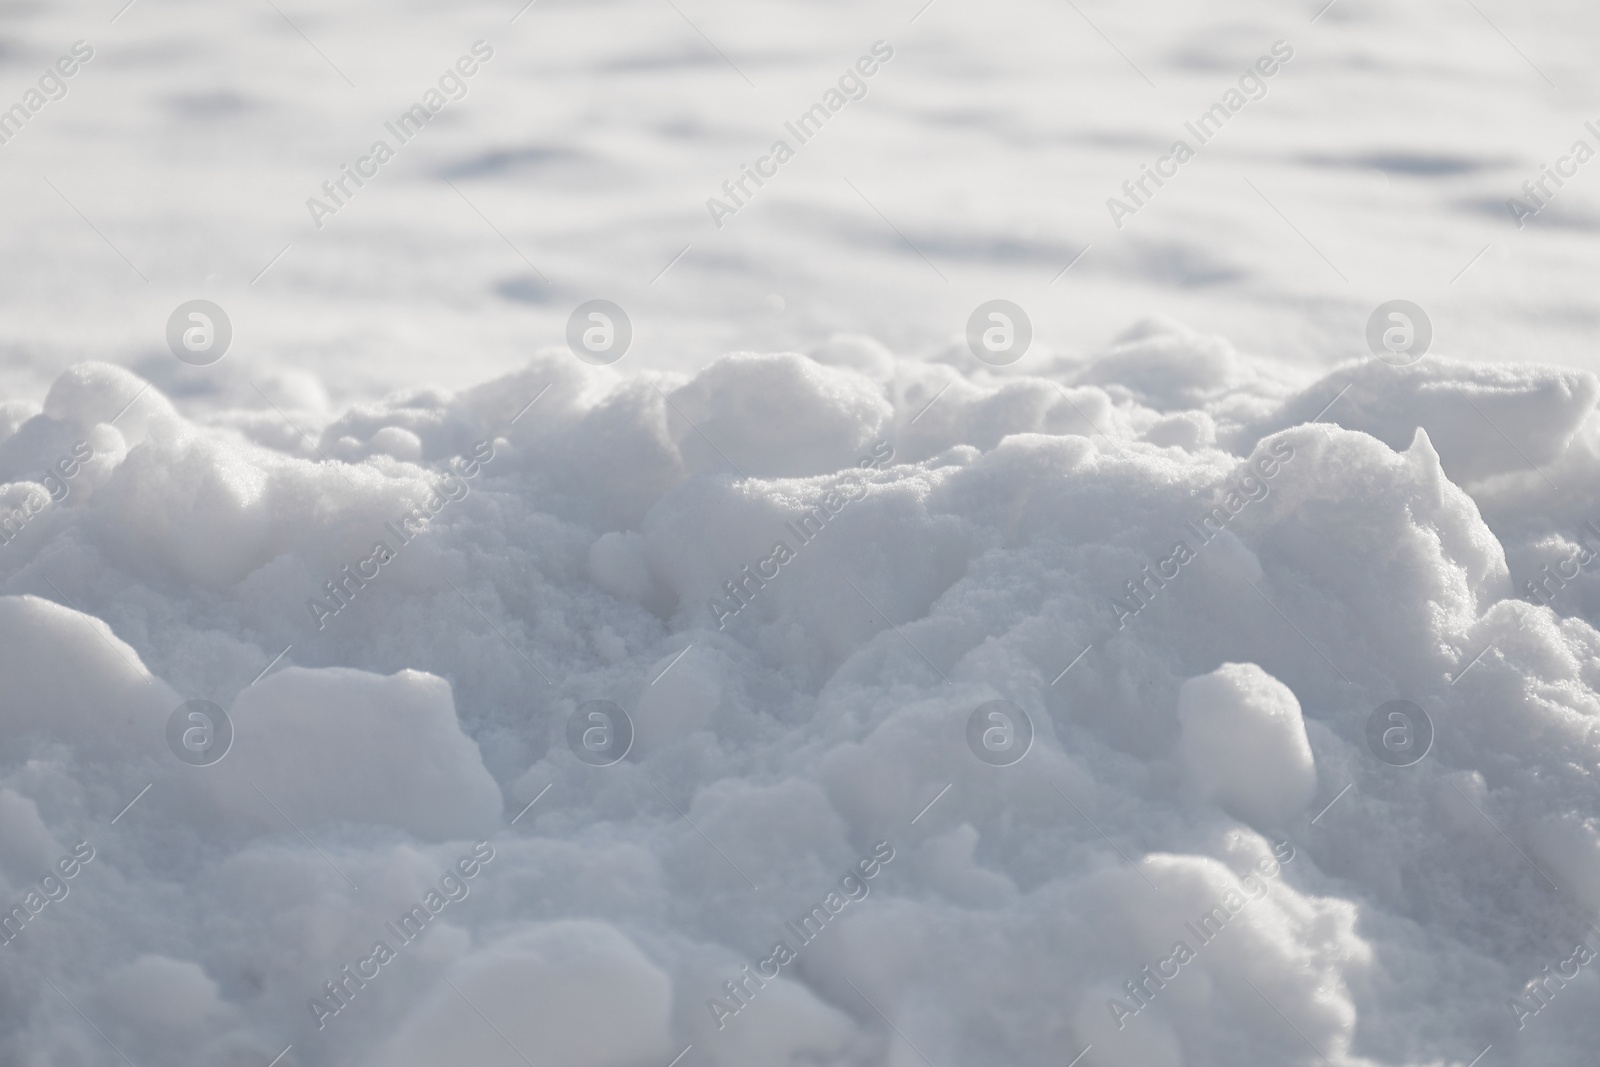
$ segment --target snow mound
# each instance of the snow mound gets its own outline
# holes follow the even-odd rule
[[[304,440],[252,396],[201,420],[127,372],[87,363],[0,409],[0,503],[50,493],[31,477],[81,440],[95,454],[0,544],[0,899],[17,904],[2,944],[0,1062],[102,1066],[119,1055],[181,1067],[282,1063],[666,1065],[691,1045],[685,1064],[988,1062],[1117,1064],[1465,1064],[1489,1043],[1524,1063],[1580,1062],[1600,1036],[1578,977],[1537,1013],[1506,1010],[1583,940],[1600,897],[1600,614],[1591,570],[1579,565],[1549,597],[1519,598],[1533,566],[1576,544],[1585,500],[1540,489],[1539,472],[1586,485],[1600,455],[1590,376],[1523,365],[1348,365],[1297,391],[1221,340],[1155,320],[1085,363],[1053,362],[1051,376],[900,359],[871,339],[835,337],[809,356],[739,353],[688,377],[593,368],[546,349],[516,372],[459,394],[423,388],[334,412],[317,382],[299,383]],[[1401,766],[1370,740],[1373,714],[1397,700],[1432,740],[1423,759]],[[173,743],[172,718],[199,699],[227,718],[233,742],[218,760]]]

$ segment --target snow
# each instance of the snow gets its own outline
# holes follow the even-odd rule
[[[641,1063],[669,1061],[688,1044],[711,1063],[763,1055],[896,1062],[918,1047],[938,1063],[983,1054],[1004,1005],[1004,1057],[1025,1063],[1090,1045],[1103,1064],[1309,1057],[1285,1016],[1333,1063],[1463,1063],[1488,1043],[1574,1055],[1589,1025],[1553,1006],[1522,1039],[1506,1006],[1600,897],[1600,843],[1589,805],[1600,637],[1568,597],[1545,608],[1517,599],[1506,552],[1560,532],[1521,513],[1494,529],[1483,517],[1541,493],[1536,470],[1506,471],[1457,408],[1383,405],[1383,396],[1495,387],[1496,415],[1544,405],[1523,436],[1553,470],[1592,470],[1594,379],[1535,366],[1357,362],[1275,398],[1231,355],[1166,397],[1110,379],[1129,350],[1232,352],[1224,341],[1153,321],[1075,374],[990,380],[976,366],[932,406],[913,388],[938,366],[896,358],[872,377],[795,355],[725,356],[696,375],[623,375],[544,350],[517,373],[467,392],[402,393],[327,424],[323,444],[404,428],[416,452],[323,463],[252,440],[248,427],[195,423],[152,387],[136,445],[115,447],[114,400],[145,385],[101,366],[75,366],[1,446],[28,468],[70,439],[105,441],[111,462],[47,512],[51,535],[11,542],[0,614],[5,678],[5,890],[16,898],[71,841],[92,841],[102,856],[6,949],[93,1005],[129,1053],[188,1063],[274,1055],[292,1043],[295,1063],[427,1063],[453,1049],[485,1062]],[[897,850],[865,898],[722,1028],[707,1004],[877,839]],[[469,892],[331,1019],[307,1006],[477,840],[496,849]],[[1228,923],[1147,1005],[1124,987],[1277,848],[1294,854]],[[64,1000],[17,984],[13,1050],[103,1059]],[[329,618],[307,609],[333,575],[436,489],[441,508]],[[1413,767],[1391,767],[1367,750],[1367,717],[1397,695],[1420,703],[1438,731],[1432,752]],[[164,749],[168,715],[197,696],[218,702],[236,731],[232,749],[214,765],[185,766]],[[635,731],[625,759],[595,767],[568,748],[567,718],[591,699],[618,704]],[[997,767],[967,751],[970,712],[997,698],[1021,708],[1035,736],[1021,761]],[[1141,440],[1176,412],[1215,430],[1203,443]],[[1336,382],[1356,382],[1317,424],[1294,419]],[[725,455],[672,426],[680,400]],[[452,465],[477,438],[494,453],[468,477]],[[777,395],[806,417],[764,436]],[[191,1005],[181,1021],[137,1006],[153,996]],[[1176,539],[1193,549],[1175,573],[1161,564]],[[756,572],[778,540],[791,558]],[[1446,470],[1476,470],[1468,494]],[[535,395],[537,417],[506,418]]]
[[[1181,749],[1185,769],[1206,798],[1247,824],[1261,828],[1283,826],[1313,800],[1319,784],[1300,706],[1289,688],[1253,664],[1225,663],[1213,672],[1185,681],[1178,692],[1177,715],[1182,734]]]
[[[75,0],[9,13],[0,101],[17,100],[79,39],[95,54],[1,151],[10,250],[0,296],[0,916],[0,1063],[31,1067],[268,1067],[886,1065],[1541,1067],[1585,1062],[1600,1037],[1596,979],[1576,946],[1600,944],[1600,591],[1592,564],[1600,512],[1590,167],[1519,229],[1504,202],[1586,130],[1593,9],[1444,5],[974,5],[605,3],[210,6],[144,0],[119,13]],[[1294,59],[1119,230],[1104,203],[1280,39]],[[719,229],[704,202],[881,40],[894,59]],[[334,213],[311,219],[304,201],[430,87],[452,101]],[[168,351],[167,317],[202,296],[231,319],[231,348],[207,366]],[[579,358],[564,342],[573,309],[599,299],[624,308],[634,335],[622,360]],[[1397,298],[1426,309],[1433,347],[1404,366],[1369,350],[1368,315]],[[1030,316],[1032,347],[1010,363],[968,349],[967,317],[996,300]],[[1396,700],[1426,715],[1432,747],[1407,766],[1374,752],[1368,722]],[[1010,762],[971,747],[976,711],[1005,735],[1030,739]],[[494,50],[459,98],[440,75],[481,40]]]

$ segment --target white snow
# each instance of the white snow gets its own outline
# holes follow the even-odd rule
[[[1182,734],[1181,749],[1186,770],[1204,795],[1247,824],[1264,829],[1283,825],[1315,797],[1318,782],[1301,710],[1292,690],[1254,664],[1225,663],[1213,672],[1185,681],[1178,693],[1177,715]]]
[[[95,57],[0,150],[8,252],[0,279],[0,913],[0,1064],[22,1067],[519,1067],[838,1065],[1563,1067],[1593,1058],[1600,987],[1577,946],[1600,947],[1600,567],[1600,420],[1592,293],[1600,190],[1587,167],[1520,230],[1504,202],[1586,130],[1596,10],[1580,5],[1190,5],[651,3],[232,5],[62,2],[7,12],[0,101],[18,99],[78,39]],[[895,59],[720,230],[703,200],[880,39]],[[1295,58],[1119,231],[1103,201],[1279,39]],[[495,56],[408,146],[316,229],[303,201],[480,38]],[[234,347],[210,367],[177,362],[161,331],[174,306],[203,295],[228,309]],[[591,367],[561,344],[571,308],[604,297],[627,308],[635,342],[622,362]],[[1403,297],[1428,309],[1435,346],[1403,368],[1368,356],[1363,328],[1373,306]],[[1007,367],[976,360],[961,335],[973,307],[1003,297],[1029,310],[1035,347]],[[222,707],[235,733],[225,757],[196,767],[169,748],[169,717],[196,699]],[[1426,712],[1433,746],[1410,767],[1385,762],[1369,743],[1369,717],[1395,699]],[[1006,767],[968,749],[969,716],[1001,699],[1025,716],[1032,747]],[[625,757],[580,760],[568,722],[588,701],[613,701],[631,720]],[[729,1016],[713,1007],[818,905],[829,921]],[[840,879],[882,842],[895,851],[858,899]]]
[[[913,1043],[937,1063],[988,1055],[1028,1063],[1092,1045],[1099,1063],[1309,1062],[1306,1038],[1334,1063],[1464,1063],[1487,1043],[1568,1056],[1592,1037],[1586,1017],[1554,1004],[1518,1031],[1508,1004],[1600,902],[1600,841],[1590,811],[1600,639],[1571,596],[1542,608],[1517,599],[1505,554],[1566,527],[1482,517],[1550,492],[1459,428],[1472,409],[1368,407],[1358,399],[1417,387],[1420,371],[1356,362],[1272,401],[1231,354],[1154,408],[1108,373],[1128,350],[1232,352],[1222,340],[1153,322],[1074,376],[963,377],[921,418],[927,364],[897,359],[868,377],[792,355],[723,358],[692,378],[588,369],[558,350],[472,392],[402,395],[328,422],[321,440],[404,425],[419,458],[306,459],[181,415],[152,387],[139,440],[48,512],[49,534],[3,546],[5,892],[19,898],[72,841],[92,841],[100,856],[4,949],[50,977],[127,1055],[194,1064],[292,1054],[295,1063],[521,1062],[666,1064],[688,1044],[707,1062],[905,1060]],[[871,890],[724,1028],[707,1005],[875,839],[898,850]],[[1563,479],[1594,470],[1594,380],[1583,374],[1507,365],[1491,370],[1503,403],[1544,404],[1523,437]],[[92,364],[67,371],[44,409],[0,444],[22,470],[72,439],[111,440],[115,402],[145,385]],[[481,838],[498,854],[450,909],[330,1020],[307,1006]],[[495,455],[321,630],[306,603],[483,438]],[[1109,1010],[1126,986],[1277,847],[1294,854],[1251,900],[1132,1018]],[[64,997],[12,978],[14,1054],[110,1062]],[[195,696],[222,703],[236,729],[233,751],[212,767],[186,767],[164,749],[167,715]],[[1112,600],[1218,501],[1241,489],[1251,497],[1130,620]],[[1433,752],[1412,768],[1383,764],[1366,748],[1366,717],[1396,695],[1424,706],[1438,732]],[[998,696],[1018,703],[1034,724],[1033,750],[1011,768],[980,763],[963,741],[971,709]],[[582,764],[566,745],[566,718],[590,699],[617,701],[634,721],[634,748],[614,767]],[[794,554],[720,630],[709,604],[778,538]],[[1140,441],[1172,413],[1204,415],[1216,444]],[[1490,371],[1438,359],[1422,381],[1476,389]],[[1353,402],[1307,426],[1294,415],[1348,380]],[[845,503],[803,542],[792,523],[833,492]],[[725,456],[671,426],[692,408]],[[804,417],[765,437],[773,396]],[[535,418],[505,421],[548,384]],[[878,436],[898,442],[893,460],[873,464]],[[1252,459],[1291,453],[1267,479]],[[1478,471],[1470,497],[1445,471]]]

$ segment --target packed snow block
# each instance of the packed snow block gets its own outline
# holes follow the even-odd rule
[[[1177,714],[1181,729],[1180,747],[1184,768],[1204,796],[1214,800],[1231,814],[1260,829],[1281,827],[1316,795],[1317,775],[1299,702],[1289,688],[1253,663],[1226,663],[1209,674],[1189,679],[1180,687]]]
[[[218,806],[248,824],[271,830],[286,830],[284,815],[299,827],[343,821],[395,826],[427,841],[491,834],[504,808],[498,787],[484,766],[477,745],[461,731],[448,682],[436,676],[410,669],[386,676],[345,668],[307,669],[290,666],[241,692],[231,711],[236,740],[225,773],[204,779]],[[261,796],[263,791],[282,811],[281,815]]]
[[[848,469],[877,441],[886,437],[894,410],[873,382],[861,374],[824,366],[797,354],[735,354],[717,360],[668,396],[667,426],[692,471],[730,471],[730,461],[746,475],[764,477],[801,477]]]
[[[543,1067],[660,1067],[682,1049],[672,1048],[670,1025],[673,995],[672,980],[615,927],[604,923],[580,920],[541,924],[509,936],[461,961],[448,976],[455,988],[441,982],[436,992],[413,1012],[394,1038],[369,1062],[368,1067],[430,1067],[445,1063],[469,1063],[477,1067],[526,1067],[525,1054]]]
[[[4,679],[4,699],[0,699],[0,736],[5,742],[0,761],[27,758],[33,741],[56,741],[96,760],[155,754],[161,750],[166,718],[183,700],[144,666],[136,652],[116,636],[104,621],[33,595],[0,597],[0,679]]]
[[[1341,366],[1284,403],[1280,411],[1245,431],[1235,446],[1247,450],[1253,441],[1287,427],[1310,421],[1326,406],[1322,420],[1372,435],[1396,450],[1405,449],[1420,427],[1434,444],[1447,477],[1466,486],[1496,475],[1518,472],[1536,480],[1539,476],[1530,466],[1554,463],[1567,448],[1600,397],[1600,383],[1591,372],[1525,364],[1478,364],[1430,356],[1411,366],[1396,367],[1371,359]]]

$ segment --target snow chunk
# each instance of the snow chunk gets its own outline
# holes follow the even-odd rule
[[[1177,714],[1182,728],[1181,749],[1185,768],[1203,793],[1238,818],[1257,826],[1278,826],[1310,803],[1317,789],[1317,776],[1299,703],[1289,688],[1253,663],[1226,663],[1209,674],[1189,679],[1180,688]]]
[[[241,692],[232,710],[238,750],[228,757],[228,773],[206,779],[218,805],[244,820],[275,830],[283,829],[283,818],[258,795],[251,781],[272,783],[273,800],[296,825],[349,821],[391,825],[431,841],[489,833],[496,825],[503,806],[498,787],[484,767],[477,745],[460,730],[448,682],[433,675],[408,669],[386,677],[354,669],[334,668],[314,670],[290,667]]]
[[[166,716],[182,701],[174,691],[149,673],[134,650],[116,636],[104,621],[34,596],[0,596],[0,678],[5,678],[5,699],[0,700],[0,734],[11,748],[22,736],[33,735],[64,743],[101,758],[118,753],[159,751]]]

